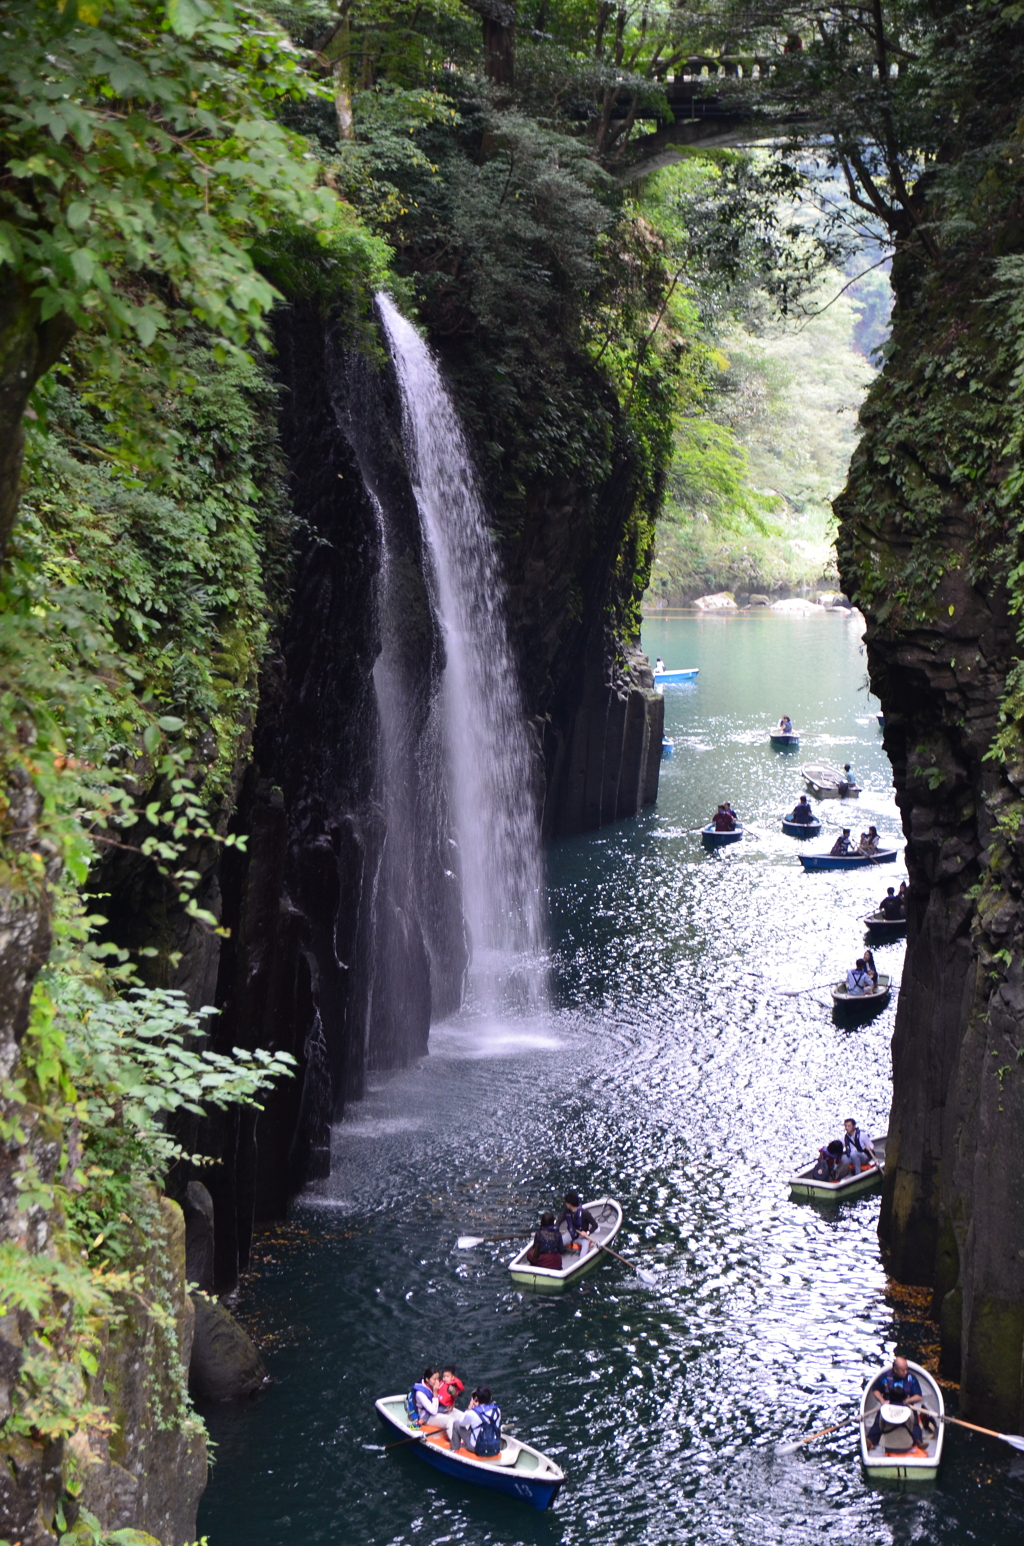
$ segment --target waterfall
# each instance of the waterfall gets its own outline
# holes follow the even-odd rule
[[[465,437],[434,356],[387,295],[376,297],[400,387],[406,454],[429,562],[428,584],[446,649],[441,696],[449,785],[449,806],[457,840],[465,916],[471,951],[470,984],[484,1009],[497,1009],[514,995],[535,1001],[540,994],[541,868],[533,768],[517,675],[507,636],[502,579]]]

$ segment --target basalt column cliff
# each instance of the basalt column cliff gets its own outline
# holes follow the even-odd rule
[[[861,414],[865,432],[841,500],[839,550],[844,587],[866,614],[870,678],[885,710],[885,735],[905,831],[911,892],[907,952],[893,1042],[894,1096],[880,1230],[898,1280],[933,1286],[945,1372],[960,1379],[965,1415],[1006,1430],[1021,1427],[1024,1338],[1024,1198],[1019,1158],[1024,1140],[1024,744],[1021,737],[1020,356],[1024,227],[1014,166],[1023,148],[1014,130],[1000,166],[969,191],[942,182],[916,207],[937,234],[932,254],[908,241],[892,267],[897,302],[888,361]]]

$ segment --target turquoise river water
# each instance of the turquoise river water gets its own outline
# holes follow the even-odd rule
[[[548,858],[551,1012],[536,1020],[487,1023],[469,1013],[432,1031],[430,1057],[377,1083],[335,1131],[333,1176],[298,1202],[292,1224],[263,1238],[240,1308],[263,1339],[274,1383],[255,1404],[208,1413],[217,1458],[199,1520],[212,1546],[279,1546],[300,1542],[408,1546],[419,1543],[688,1546],[1010,1545],[1024,1539],[1024,1463],[1009,1448],[952,1428],[939,1481],[910,1490],[865,1483],[850,1426],[785,1459],[775,1444],[850,1415],[865,1379],[897,1346],[926,1359],[934,1336],[917,1297],[888,1284],[876,1237],[878,1195],[830,1208],[790,1202],[786,1174],[852,1115],[876,1134],[886,1129],[893,1005],[859,1030],[834,1026],[827,991],[786,998],[780,989],[821,983],[845,970],[864,942],[862,916],[904,868],[805,876],[778,821],[800,790],[800,761],[850,760],[865,787],[855,816],[902,842],[856,620],[756,615],[649,619],[643,643],[670,666],[700,666],[696,684],[666,691],[667,732],[676,743],[650,814],[557,846]],[[568,1476],[554,1509],[544,1514],[442,1478],[405,1450],[387,1453],[373,1398],[407,1388],[426,1363],[449,1359],[468,1382],[492,1385],[508,1426],[553,1455]],[[558,1299],[513,1291],[503,1245],[458,1252],[456,1236],[526,1226],[571,1183],[592,1197],[610,1192],[625,1205],[621,1250],[657,1272],[656,1290],[613,1263]],[[706,855],[694,830],[728,797],[751,829],[726,855]],[[786,710],[805,738],[797,756],[769,750],[766,727]],[[902,944],[877,950],[879,968],[900,976]],[[840,812],[822,802],[829,840]]]

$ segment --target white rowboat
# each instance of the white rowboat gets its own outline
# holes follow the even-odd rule
[[[375,1405],[382,1422],[401,1439],[408,1439],[407,1448],[436,1469],[461,1480],[520,1499],[544,1511],[551,1506],[564,1480],[563,1471],[539,1450],[503,1432],[501,1452],[493,1457],[477,1457],[465,1448],[453,1453],[444,1432],[433,1433],[413,1427],[406,1411],[406,1397],[400,1394],[378,1399]]]
[[[817,1160],[791,1176],[789,1182],[791,1199],[830,1200],[846,1200],[870,1190],[881,1183],[887,1139],[883,1137],[872,1141],[878,1163],[862,1170],[859,1175],[851,1175],[839,1181],[832,1182],[817,1180],[814,1176]]]
[[[562,1269],[535,1267],[526,1260],[528,1247],[520,1251],[510,1262],[509,1268],[512,1279],[518,1285],[543,1291],[556,1292],[574,1284],[610,1257],[595,1245],[582,1242],[583,1250],[562,1253]],[[611,1245],[621,1229],[623,1218],[622,1208],[616,1200],[606,1197],[594,1201],[584,1202],[583,1206],[597,1221],[595,1239],[602,1244]]]
[[[945,1433],[943,1396],[939,1385],[923,1367],[908,1360],[908,1368],[916,1377],[921,1387],[922,1402],[915,1410],[933,1413],[933,1427],[921,1423],[925,1444],[922,1451],[914,1447],[909,1429],[898,1425],[881,1435],[881,1442],[875,1447],[869,1443],[868,1432],[881,1403],[876,1387],[878,1377],[869,1383],[862,1396],[860,1444],[862,1463],[870,1478],[930,1481],[935,1479],[940,1465]],[[886,1412],[911,1408],[886,1408]]]

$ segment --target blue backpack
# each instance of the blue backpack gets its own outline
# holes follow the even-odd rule
[[[474,1452],[477,1456],[488,1457],[499,1455],[501,1448],[501,1410],[495,1403],[485,1405],[479,1405],[474,1409],[482,1421],[477,1433]]]
[[[416,1426],[420,1426],[422,1421],[416,1400],[416,1391],[421,1391],[432,1400],[433,1394],[423,1382],[417,1382],[406,1396],[406,1414],[409,1421]]]

